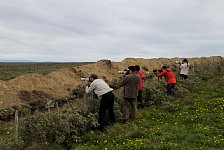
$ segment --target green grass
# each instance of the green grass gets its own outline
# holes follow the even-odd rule
[[[24,74],[29,73],[34,73],[41,74],[45,75],[53,71],[63,68],[78,66],[90,63],[92,62],[80,62],[60,63],[41,63],[33,62],[15,63],[8,63],[1,62],[0,65],[0,80],[9,80]]]
[[[138,111],[138,117],[135,121],[124,124],[118,123],[113,126],[110,126],[106,128],[105,132],[91,131],[86,136],[86,141],[82,143],[73,144],[73,149],[82,150],[99,150],[103,149],[114,150],[130,150],[143,149],[186,150],[194,150],[203,149],[210,150],[223,149],[224,145],[224,82],[223,78],[218,77],[202,83],[200,90],[190,94],[183,98],[178,98],[168,97],[167,100],[178,109],[172,113],[161,107],[155,106],[143,109]]]

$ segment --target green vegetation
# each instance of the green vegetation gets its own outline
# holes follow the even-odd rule
[[[21,63],[23,62],[14,63],[6,62],[8,63],[0,62],[0,80],[9,80],[24,74],[29,73],[35,73],[45,75],[53,71],[63,68],[78,66],[90,63],[92,62],[83,62],[77,63],[79,62],[60,63],[40,63],[34,62],[26,63],[28,62]]]
[[[219,149],[223,149],[224,145],[224,78],[223,74],[224,72],[223,61],[209,66],[203,66],[204,70],[199,66],[195,67],[195,73],[191,75],[189,80],[182,80],[178,78],[178,83],[175,88],[174,96],[167,96],[164,91],[164,82],[150,82],[144,81],[143,97],[146,107],[138,111],[138,115],[136,120],[125,123],[120,122],[122,106],[122,99],[120,95],[116,95],[115,111],[119,121],[113,126],[109,125],[104,132],[96,131],[97,123],[97,111],[98,105],[97,100],[91,101],[86,100],[86,105],[81,106],[76,109],[72,108],[55,112],[45,113],[39,113],[35,116],[25,117],[20,120],[20,134],[19,139],[15,145],[13,143],[13,130],[12,125],[5,124],[0,130],[0,149],[12,149],[16,146],[17,149],[59,149],[90,150],[137,150],[135,149],[144,150],[152,149],[159,150],[189,150],[204,149],[208,150]],[[71,94],[75,94],[79,97],[83,97],[83,87],[77,87]],[[111,83],[116,85],[116,82]]]
[[[174,97],[165,97],[163,102],[157,105],[153,105],[147,108],[138,111],[138,117],[136,121],[131,122],[124,124],[119,123],[114,126],[108,127],[105,132],[96,132],[87,134],[87,142],[74,144],[72,148],[79,150],[95,150],[102,149],[106,150],[129,149],[177,149],[175,150],[184,149],[222,149],[224,146],[224,92],[224,76],[218,76],[220,77],[215,77],[207,81],[201,82],[198,88],[192,93],[180,98]]]
[[[10,106],[2,108],[0,108],[0,120],[3,121],[9,121],[13,119],[14,117],[15,111],[18,110],[19,112],[19,116],[27,116],[34,113],[35,112],[39,111],[40,112],[44,112],[48,111],[48,108],[53,108],[60,107],[69,103],[74,103],[79,98],[83,98],[84,92],[84,87],[79,86],[73,90],[68,96],[59,98],[52,99],[46,98],[39,98],[29,103],[22,105],[22,104],[18,106]],[[82,91],[83,93],[80,92]],[[50,104],[50,107],[49,106]]]

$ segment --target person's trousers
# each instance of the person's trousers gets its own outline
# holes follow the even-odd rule
[[[115,115],[113,110],[114,104],[114,97],[115,97],[113,92],[112,91],[105,94],[103,94],[100,102],[99,114],[99,118],[100,130],[104,130],[102,129],[104,128],[106,124],[105,119],[106,111],[108,111],[110,120],[112,124],[115,123]]]
[[[129,118],[130,117],[131,119],[135,119],[136,118],[137,106],[137,99],[135,98],[124,98],[124,102],[123,111],[124,121],[126,122]],[[130,110],[130,114],[129,116],[129,112]]]
[[[167,95],[172,95],[172,90],[174,89],[175,85],[175,83],[170,83],[172,84],[167,84]]]
[[[180,77],[183,79],[187,79],[188,77],[188,75],[180,74]]]
[[[138,90],[137,102],[141,103],[137,105],[137,108],[144,108],[144,105],[142,101],[142,90]]]

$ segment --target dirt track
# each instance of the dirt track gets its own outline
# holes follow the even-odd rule
[[[166,58],[151,59],[133,58],[127,58],[120,62],[112,62],[108,60],[101,60],[95,63],[72,68],[61,69],[53,72],[45,76],[38,74],[26,74],[18,77],[14,79],[8,81],[4,81],[0,80],[0,107],[2,107],[22,104],[29,102],[38,98],[49,98],[53,97],[53,98],[66,96],[69,94],[69,90],[83,83],[80,79],[80,77],[88,77],[92,73],[97,73],[100,77],[105,79],[109,81],[113,81],[115,79],[119,79],[120,75],[118,73],[119,70],[123,70],[131,65],[137,65],[141,66],[141,70],[145,76],[155,68],[160,67],[164,65],[169,65],[171,66],[176,63],[174,62],[183,59],[179,58],[174,58],[170,59]],[[216,56],[218,57],[188,58],[188,59],[191,64],[195,63],[208,62],[213,62],[223,60],[223,57]]]

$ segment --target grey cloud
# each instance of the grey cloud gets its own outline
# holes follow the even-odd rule
[[[117,0],[110,0],[106,1],[100,0],[67,0],[63,1],[57,0],[34,0],[6,1],[0,0],[0,51],[1,59],[14,59],[13,53],[17,53],[20,58],[38,61],[96,61],[100,59],[106,58],[119,61],[127,57],[168,57],[185,56],[224,55],[223,49],[224,47],[223,41],[224,35],[224,16],[223,18],[224,11],[222,8],[224,1],[194,0],[145,0],[133,1],[125,0],[121,1]]]

